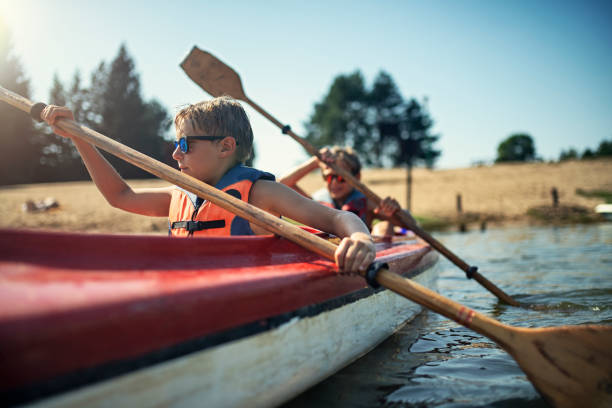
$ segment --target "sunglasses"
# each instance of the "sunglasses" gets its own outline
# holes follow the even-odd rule
[[[327,184],[331,184],[331,183],[335,178],[339,183],[343,183],[346,182],[346,179],[336,174],[328,174],[326,177],[324,174],[323,178],[326,182]]]
[[[180,148],[181,152],[185,153],[189,153],[189,140],[203,140],[212,141],[224,139],[227,136],[187,136],[179,138],[179,140],[174,142],[174,150],[178,147]],[[238,145],[238,142],[235,143]]]

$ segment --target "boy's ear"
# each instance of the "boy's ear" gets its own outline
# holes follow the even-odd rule
[[[234,138],[228,136],[223,139],[219,142],[220,148],[220,153],[225,157],[229,156],[229,155],[233,154],[236,148],[236,142]]]

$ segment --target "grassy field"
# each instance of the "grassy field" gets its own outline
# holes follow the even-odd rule
[[[605,201],[603,195],[612,191],[612,160],[572,161],[559,163],[510,164],[447,170],[414,169],[413,173],[412,212],[423,219],[456,223],[458,214],[456,205],[458,193],[462,198],[463,219],[474,222],[486,220],[490,224],[516,222],[536,222],[526,214],[533,208],[546,208],[552,204],[551,190],[554,186],[559,192],[559,203],[562,208],[581,208],[590,213],[596,205]],[[144,233],[167,234],[167,220],[130,214],[110,207],[91,182],[70,182],[11,186],[0,187],[0,228],[25,228],[114,233]],[[402,169],[370,169],[363,172],[362,181],[381,197],[388,195],[395,197],[402,205],[406,206],[406,171]],[[59,207],[41,213],[26,213],[21,208],[27,200],[39,201],[51,196],[59,203]],[[312,192],[325,186],[318,172],[313,172],[299,183],[306,192]],[[165,181],[155,180],[129,181],[133,187],[154,187],[167,185]]]

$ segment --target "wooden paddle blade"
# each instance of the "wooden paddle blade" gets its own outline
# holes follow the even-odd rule
[[[552,406],[559,407],[612,407],[612,326],[586,326],[570,326],[535,329],[516,329],[517,334],[508,347],[504,347],[513,356],[535,387]]]
[[[180,65],[190,78],[212,96],[216,97],[224,95],[230,96],[236,99],[246,100],[246,96],[242,86],[240,77],[234,70],[211,54],[201,50],[194,46],[189,54]]]

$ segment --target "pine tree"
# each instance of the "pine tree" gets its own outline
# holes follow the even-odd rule
[[[156,101],[144,102],[141,96],[139,76],[135,71],[134,62],[128,53],[125,46],[121,45],[118,54],[108,66],[102,62],[93,74],[91,87],[87,98],[91,111],[99,114],[89,114],[88,120],[95,129],[112,138],[149,156],[167,161],[167,143],[163,137],[170,124],[169,118],[165,109]],[[150,174],[120,159],[107,155],[108,159],[123,177],[128,178],[152,177]]]

